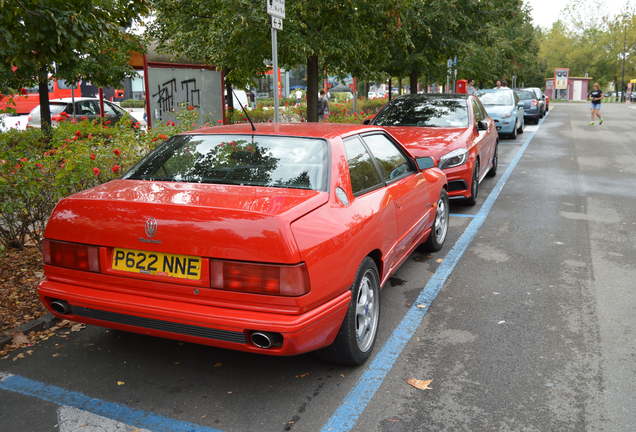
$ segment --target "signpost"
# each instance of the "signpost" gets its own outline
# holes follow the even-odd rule
[[[283,20],[285,17],[285,0],[267,0],[267,12],[271,18],[271,28],[272,50],[273,83],[274,101],[274,123],[279,123],[279,96],[278,87],[279,89],[278,74],[277,31],[283,29]]]

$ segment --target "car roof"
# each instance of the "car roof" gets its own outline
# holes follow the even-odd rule
[[[393,100],[402,99],[414,99],[422,101],[434,99],[467,99],[471,96],[467,94],[457,93],[420,93],[416,94],[412,94],[402,95]]]
[[[64,98],[52,99],[48,102],[53,103],[71,103],[73,102],[73,98],[68,97],[70,98]],[[74,98],[75,102],[89,100],[99,101],[99,99],[98,98],[84,97],[76,97]]]
[[[270,135],[291,136],[328,139],[365,132],[376,131],[385,131],[381,128],[376,126],[371,126],[359,124],[321,123],[301,122],[303,123],[284,123],[280,124],[268,123],[255,123],[255,131],[252,131],[251,126],[247,123],[202,128],[184,133],[189,135],[202,134],[239,134]]]
[[[496,89],[498,88],[494,88],[490,89],[481,89],[477,91],[480,93],[485,93],[504,92],[513,92],[513,89],[508,88],[504,88]]]

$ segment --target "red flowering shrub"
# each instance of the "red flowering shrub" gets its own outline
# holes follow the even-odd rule
[[[170,120],[171,126],[160,124],[147,133],[134,126],[137,122],[131,119],[123,119],[109,127],[104,128],[100,121],[90,121],[79,118],[77,123],[60,122],[53,129],[51,141],[45,140],[40,129],[16,130],[0,133],[0,245],[21,248],[28,241],[39,242],[46,221],[55,204],[62,198],[70,194],[89,188],[118,177],[157,145],[174,134],[192,129],[199,117],[198,111],[184,109],[177,113],[178,124]]]

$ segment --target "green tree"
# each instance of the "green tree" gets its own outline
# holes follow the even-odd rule
[[[307,120],[317,122],[317,99],[320,76],[327,70],[330,74],[352,73],[358,76],[369,76],[378,69],[374,66],[387,49],[379,44],[386,40],[386,35],[395,33],[396,16],[383,0],[324,0],[320,2],[295,1],[286,3],[286,17],[283,31],[278,33],[279,53],[279,63],[288,68],[304,63],[307,67]],[[267,69],[264,61],[271,58],[270,25],[264,2],[255,3],[250,0],[152,0],[156,15],[156,19],[149,29],[148,35],[151,40],[158,40],[160,48],[168,52],[184,54],[192,59],[212,64],[225,70],[229,82],[242,86]]]
[[[75,0],[71,2],[64,0],[0,0],[0,26],[3,30],[0,34],[0,80],[0,90],[4,91],[38,83],[43,128],[48,134],[50,130],[50,112],[48,98],[48,85],[49,75],[75,82],[82,78],[101,86],[116,85],[126,76],[133,72],[127,63],[130,51],[142,49],[137,38],[126,31],[140,15],[148,11],[148,0]]]

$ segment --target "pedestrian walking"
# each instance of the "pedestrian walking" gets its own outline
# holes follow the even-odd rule
[[[595,121],[595,117],[599,119],[599,126],[603,124],[603,119],[600,112],[601,110],[601,103],[603,96],[599,83],[593,83],[593,89],[590,93],[589,97],[591,101],[591,118],[590,125],[594,125]]]
[[[328,115],[329,111],[328,98],[324,90],[320,90],[319,94],[318,103],[318,113],[319,121],[324,121]]]
[[[474,86],[474,79],[468,79],[467,86],[467,94],[471,95],[475,95],[477,93],[477,89]]]
[[[295,93],[296,103],[297,106],[301,106],[299,105],[301,104],[303,95],[301,90],[299,89],[297,89]]]

